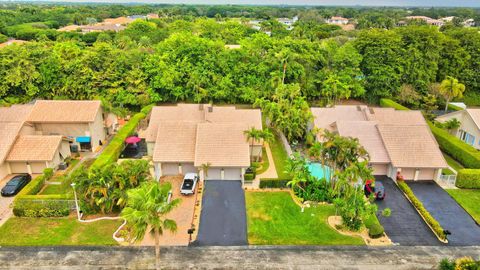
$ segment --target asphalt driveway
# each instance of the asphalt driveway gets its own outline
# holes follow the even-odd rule
[[[380,222],[383,226],[386,233],[394,243],[398,244],[411,246],[415,245],[430,246],[440,245],[442,244],[436,237],[421,217],[402,192],[396,185],[392,179],[384,176],[380,176],[375,178],[385,186],[386,196],[384,200],[376,202],[380,211],[386,208],[391,208],[391,214],[389,217],[385,217],[380,214],[378,216]]]
[[[205,180],[204,192],[202,200],[202,206],[199,229],[198,235],[194,245],[209,246],[224,246],[247,245],[247,227],[246,218],[245,197],[243,188],[240,181],[222,180]]]
[[[446,230],[450,231],[452,233],[447,237],[450,245],[465,246],[480,245],[480,228],[466,211],[444,190],[433,181],[418,181],[414,182],[407,182],[410,187],[419,200],[423,203],[425,207],[441,225]]]

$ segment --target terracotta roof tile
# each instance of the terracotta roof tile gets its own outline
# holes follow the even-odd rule
[[[79,101],[81,100],[37,100],[34,105],[31,113],[27,120],[29,122],[42,123],[77,123],[94,122],[97,113],[101,107],[101,102],[97,100]]]
[[[156,140],[153,156],[153,161],[158,162],[193,162],[195,158],[195,147],[197,123],[195,122],[161,122],[158,126],[158,130]]]
[[[15,143],[12,148],[6,159],[8,161],[51,161],[54,157],[54,155],[58,148],[62,140],[62,136],[40,136],[30,135],[28,136],[20,136]]]

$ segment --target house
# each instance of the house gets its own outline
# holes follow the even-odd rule
[[[472,27],[476,26],[475,20],[473,19],[468,19],[464,21],[463,24],[466,27]]]
[[[480,150],[480,109],[474,109],[469,108],[442,115],[436,118],[437,121],[443,123],[447,121],[451,120],[455,118],[461,123],[459,128],[455,130],[451,131],[454,135],[466,143]]]
[[[370,162],[374,175],[386,175],[395,180],[397,172],[401,173],[406,180],[436,180],[440,177],[442,168],[447,168],[447,164],[427,124],[420,111],[399,111],[389,108],[370,108],[366,106],[345,105],[328,108],[311,108],[314,119],[314,126],[322,130],[327,130],[346,137],[357,138],[362,146],[369,152]],[[321,131],[317,139],[322,140]]]
[[[291,19],[289,18],[278,18],[277,21],[285,26],[286,26],[287,30],[291,30],[295,27],[293,25],[298,21],[298,17],[296,16]]]
[[[147,19],[159,19],[159,15],[155,13],[150,13],[146,15]]]
[[[406,16],[408,17],[404,17],[408,20],[420,20],[425,22],[430,25],[438,26],[439,27],[444,25],[444,21],[440,20],[433,19],[429,17],[425,16]]]
[[[106,130],[104,124],[103,112],[101,102],[97,100],[91,101],[55,100],[37,100],[34,105],[31,112],[25,121],[34,128],[36,135],[59,135],[70,139],[72,145],[77,145],[81,151],[94,151],[106,140]]]
[[[242,180],[246,169],[250,166],[250,160],[252,156],[262,156],[262,142],[255,141],[252,146],[243,132],[251,128],[262,129],[261,111],[257,109],[237,109],[232,106],[215,106],[204,104],[179,104],[174,106],[159,106],[153,107],[146,135],[148,152],[153,158],[155,169],[155,175],[157,179],[165,175],[185,174],[191,172],[200,172],[201,180]],[[204,167],[208,164],[209,169],[205,171]]]
[[[344,25],[348,24],[349,20],[350,19],[338,16],[334,16],[326,20],[326,23],[331,24],[340,25]]]

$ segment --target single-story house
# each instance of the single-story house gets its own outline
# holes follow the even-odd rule
[[[436,180],[440,177],[442,169],[448,166],[424,118],[420,111],[400,111],[389,108],[371,108],[359,105],[347,105],[328,108],[311,108],[314,119],[314,126],[322,130],[327,130],[337,133],[342,136],[356,138],[363,147],[370,153],[370,165],[373,169],[374,175],[386,175],[395,180],[398,171],[406,180]],[[322,140],[321,131],[317,139]]]
[[[442,115],[436,118],[437,121],[443,123],[453,119],[457,119],[461,123],[459,128],[451,131],[453,135],[454,135],[466,143],[480,150],[480,109],[472,109],[468,108],[468,109],[457,111],[450,113]]]
[[[192,172],[199,172],[202,180],[242,180],[246,169],[250,166],[250,156],[262,156],[262,142],[255,141],[252,148],[243,131],[251,128],[262,129],[261,111],[257,109],[237,109],[232,106],[226,107],[214,106],[203,104],[179,104],[175,106],[159,106],[153,107],[146,135],[148,153],[152,156],[155,167],[155,174],[157,179],[164,175],[174,175]],[[208,163],[208,171],[204,169]]]
[[[59,135],[69,138],[72,144],[78,146],[79,151],[95,151],[99,146],[105,142],[106,136],[106,132],[101,102],[97,100],[90,101],[58,100],[38,100],[35,103],[31,112],[25,122],[33,126],[36,135]]]

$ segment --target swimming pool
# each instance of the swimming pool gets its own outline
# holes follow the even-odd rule
[[[330,180],[331,175],[330,168],[327,166],[322,166],[322,164],[320,163],[313,163],[313,162],[308,164],[308,169],[311,175],[319,179],[325,178],[327,181]]]

